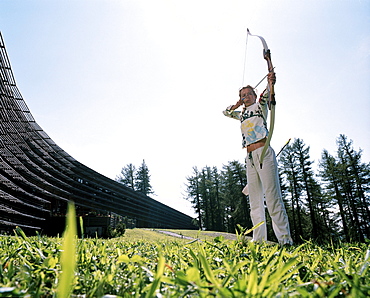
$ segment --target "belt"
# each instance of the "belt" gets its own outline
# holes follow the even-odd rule
[[[266,142],[266,138],[265,138],[263,139],[262,139],[258,141],[247,146],[247,151],[248,153],[253,151],[259,148],[264,146]]]

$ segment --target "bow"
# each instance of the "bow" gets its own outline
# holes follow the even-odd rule
[[[275,116],[275,107],[276,103],[275,98],[274,85],[275,84],[269,83],[269,95],[268,106],[271,112],[270,113],[270,122],[269,133],[265,144],[262,151],[260,158],[260,166],[262,169],[262,165],[264,157],[271,140],[274,128]],[[267,61],[268,69],[269,72],[272,72],[274,68],[272,64],[270,51],[264,38],[260,36],[251,34],[248,28],[247,31],[248,35],[258,37],[261,41],[263,45],[264,50],[263,51],[263,56],[266,61]]]

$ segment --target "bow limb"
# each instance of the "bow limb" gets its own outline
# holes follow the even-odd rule
[[[270,122],[269,133],[265,144],[262,151],[260,158],[260,166],[262,169],[263,160],[266,153],[268,147],[269,147],[273,132],[274,128],[275,118],[275,107],[276,103],[275,98],[274,85],[273,83],[269,83],[269,99],[268,104],[270,111]],[[263,45],[264,50],[263,51],[263,56],[266,61],[267,61],[268,69],[269,72],[272,72],[274,68],[272,64],[270,51],[264,38],[260,36],[251,34],[249,30],[250,29],[247,29],[248,35],[254,36],[259,38],[261,41]]]

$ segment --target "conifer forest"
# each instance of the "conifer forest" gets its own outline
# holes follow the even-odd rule
[[[363,242],[370,237],[370,215],[369,200],[370,163],[361,162],[362,150],[356,151],[353,147],[353,142],[344,135],[340,135],[337,139],[337,150],[336,155],[331,155],[325,148],[317,165],[310,159],[310,147],[306,145],[302,139],[293,139],[278,156],[279,173],[281,184],[283,200],[288,214],[292,236],[295,243],[301,243],[306,240],[311,239],[319,243],[346,242]],[[238,225],[248,228],[252,227],[250,216],[248,196],[243,194],[242,190],[247,183],[245,164],[235,160],[227,163],[221,168],[206,166],[202,168],[193,167],[192,174],[187,177],[185,198],[191,202],[196,214],[199,227],[204,230],[224,231],[233,233]],[[276,240],[272,230],[270,217],[266,215],[269,240]]]

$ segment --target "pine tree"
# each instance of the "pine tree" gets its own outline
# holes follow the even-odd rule
[[[135,188],[136,170],[135,166],[131,163],[122,168],[121,173],[119,176],[117,176],[115,180],[134,190],[136,190]]]
[[[249,214],[249,206],[246,198],[241,191],[246,183],[245,168],[239,162],[235,161],[228,164],[230,165],[224,166],[224,170],[220,173],[216,167],[205,166],[200,172],[195,166],[193,169],[193,176],[187,177],[186,194],[185,199],[190,201],[198,217],[201,229],[222,231],[235,232],[236,223],[244,226],[251,227],[251,222]]]
[[[222,185],[222,192],[223,202],[225,213],[225,221],[227,226],[226,228],[228,232],[235,232],[236,226],[238,224],[244,227],[252,227],[252,224],[250,216],[249,197],[245,196],[242,192],[243,189],[247,183],[246,173],[245,166],[237,161],[232,161],[223,166],[222,177],[223,182]]]
[[[293,148],[294,152],[298,159],[299,163],[299,171],[300,175],[299,177],[303,184],[303,189],[305,193],[306,197],[306,201],[309,211],[310,219],[312,228],[311,229],[311,234],[313,239],[318,239],[318,222],[316,218],[315,206],[315,202],[313,198],[313,184],[314,180],[311,166],[313,161],[310,161],[309,151],[309,147],[310,146],[306,147],[302,140],[298,138],[293,142]]]
[[[150,179],[149,170],[145,162],[145,160],[144,159],[136,174],[135,186],[135,190],[142,193],[146,195],[152,194],[154,193],[152,189],[152,187],[150,183]]]
[[[224,209],[222,204],[221,199],[220,187],[222,183],[221,177],[217,168],[218,167],[213,167],[212,170],[211,175],[213,182],[213,186],[211,190],[211,196],[213,199],[213,208],[212,210],[214,222],[213,223],[213,230],[218,231],[225,231],[224,220]]]
[[[235,212],[237,208],[237,202],[236,198],[239,191],[241,191],[241,187],[236,186],[233,172],[229,163],[228,165],[223,165],[222,176],[222,180],[223,182],[221,187],[222,197],[225,213],[225,226],[227,232],[234,232],[236,227]]]
[[[144,159],[142,163],[138,170],[132,163],[131,163],[122,168],[120,175],[117,176],[115,180],[134,190],[142,193],[146,195],[154,194],[150,181],[149,169],[145,163]]]
[[[344,239],[349,243],[351,239],[349,231],[348,226],[345,209],[344,199],[342,194],[340,185],[341,181],[341,174],[339,164],[332,155],[330,155],[326,149],[322,153],[321,160],[319,164],[319,174],[322,179],[324,183],[325,192],[329,202],[329,207],[334,209],[339,208],[339,216],[343,229]],[[336,213],[334,213],[332,217],[332,222],[336,222]],[[337,205],[338,207],[334,206]]]
[[[310,189],[313,208],[315,214],[315,218],[317,231],[315,234],[317,243],[318,242],[324,243],[331,242],[337,238],[333,239],[333,238],[338,227],[332,220],[332,217],[330,213],[330,209],[332,206],[332,202],[331,198],[327,197],[318,181],[313,177],[313,176],[309,178],[309,185]]]
[[[361,151],[357,152],[353,149],[352,140],[347,142],[347,137],[341,134],[337,140],[338,148],[338,157],[341,167],[341,171],[344,175],[342,178],[344,193],[349,206],[348,210],[350,215],[351,233],[356,240],[363,242],[365,238],[365,235],[370,236],[369,226],[368,224],[370,219],[369,202],[369,197],[365,195],[368,193],[369,187],[370,175],[369,166],[361,163]]]
[[[199,186],[200,175],[198,170],[197,167],[193,167],[193,176],[190,176],[186,177],[188,184],[186,184],[186,194],[185,199],[191,202],[192,206],[194,209],[198,217],[198,224],[200,229],[204,229],[204,224],[202,218],[202,206],[200,193]]]
[[[202,221],[204,225],[203,228],[207,230],[214,230],[223,231],[223,221],[221,218],[222,214],[220,200],[219,186],[220,182],[219,175],[217,168],[211,168],[207,166],[202,169],[199,175],[199,193],[201,205],[202,213]]]
[[[204,167],[200,173],[200,178],[199,191],[201,199],[202,212],[204,227],[206,230],[210,230],[211,226],[211,206],[210,202],[209,183],[207,183],[207,169],[205,168]]]
[[[303,189],[303,187],[299,177],[299,163],[295,153],[292,145],[287,145],[285,149],[280,156],[279,162],[281,166],[281,170],[283,185],[287,184],[286,190],[290,195],[290,205],[292,216],[290,220],[291,233],[293,240],[297,243],[301,241],[301,238],[304,234],[303,227],[304,225],[303,220],[301,196]]]

